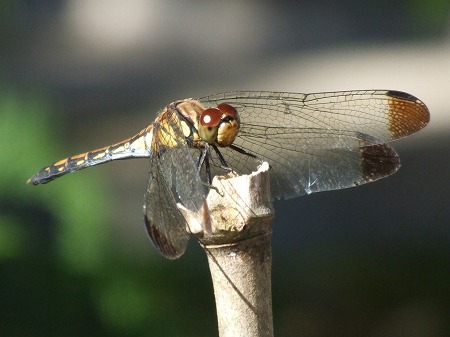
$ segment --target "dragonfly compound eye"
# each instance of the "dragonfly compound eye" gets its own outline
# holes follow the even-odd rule
[[[200,137],[207,143],[214,143],[216,142],[219,125],[221,121],[222,116],[222,112],[217,108],[208,108],[202,112],[198,129]]]
[[[221,120],[218,129],[217,140],[217,144],[222,147],[226,147],[231,145],[234,141],[238,133],[240,125],[240,120],[239,115],[237,111],[234,107],[230,105],[225,103],[221,103],[216,107],[222,112]]]

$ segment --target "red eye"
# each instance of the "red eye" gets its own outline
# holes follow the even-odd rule
[[[218,108],[209,108],[205,110],[204,110],[201,115],[200,120],[201,125],[207,127],[211,127],[219,125],[220,121],[221,121],[222,113]]]
[[[235,118],[238,114],[236,110],[233,106],[230,105],[225,103],[222,103],[218,105],[217,108],[218,109],[225,115]]]

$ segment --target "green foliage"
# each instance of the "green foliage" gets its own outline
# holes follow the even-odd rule
[[[63,184],[51,184],[44,187],[40,186],[34,187],[25,184],[26,180],[39,169],[45,165],[62,157],[61,141],[56,138],[52,129],[57,123],[50,113],[50,109],[43,99],[29,98],[12,93],[6,93],[0,99],[0,141],[3,145],[0,160],[0,167],[3,173],[0,177],[0,184],[2,188],[0,199],[9,199],[9,203],[16,202],[16,208],[38,207],[42,211],[50,215],[57,224],[56,252],[69,270],[89,272],[96,269],[101,262],[107,235],[106,223],[108,219],[107,204],[107,192],[100,182],[93,179],[95,175],[80,175],[75,179],[67,178]],[[39,225],[39,219],[34,219],[35,225]],[[41,224],[47,226],[52,224]]]
[[[448,23],[450,19],[450,1],[446,0],[434,0],[430,1],[412,0],[409,9],[414,25],[415,31],[419,34],[424,32],[428,35],[432,36],[444,33],[448,26]]]
[[[198,254],[193,257],[191,252],[182,261],[172,262],[159,257],[152,259],[152,248],[149,246],[147,258],[131,256],[114,246],[112,238],[114,201],[107,183],[94,169],[63,177],[45,186],[30,186],[25,183],[27,179],[45,165],[70,155],[63,120],[52,113],[53,109],[47,99],[34,95],[0,89],[0,138],[2,153],[0,157],[0,295],[2,302],[0,314],[1,334],[7,336],[29,336],[33,335],[52,336],[171,336],[176,335],[191,336],[212,335],[215,330],[215,314],[206,259],[198,271]]]

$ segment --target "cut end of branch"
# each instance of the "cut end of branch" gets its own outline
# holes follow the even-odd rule
[[[188,222],[190,232],[196,236],[203,245],[226,244],[264,234],[271,231],[270,226],[274,213],[271,201],[269,173],[269,164],[265,162],[260,165],[257,171],[247,175],[237,175],[232,172],[224,176],[217,176],[213,178],[212,186],[202,209],[202,217],[194,217],[184,210],[180,209]],[[203,218],[203,225],[199,224],[198,218]]]

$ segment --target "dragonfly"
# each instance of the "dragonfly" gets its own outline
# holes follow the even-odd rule
[[[174,259],[184,254],[189,240],[189,233],[185,219],[177,206],[181,205],[198,216],[199,223],[203,224],[202,215],[205,210],[206,196],[211,185],[212,177],[232,172],[239,174],[250,174],[263,162],[269,162],[272,199],[286,199],[312,193],[347,188],[375,181],[393,174],[400,166],[400,158],[388,142],[413,134],[426,126],[430,118],[429,110],[421,100],[407,93],[391,90],[359,90],[355,91],[325,92],[304,94],[287,92],[239,91],[216,94],[197,99],[190,98],[174,101],[161,110],[154,122],[132,137],[115,144],[63,159],[43,168],[26,182],[34,185],[47,183],[70,172],[115,160],[149,157],[150,166],[143,210],[146,229],[152,243],[165,258]]]

